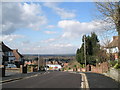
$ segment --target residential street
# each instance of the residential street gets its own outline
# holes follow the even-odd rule
[[[0,0],[0,9],[1,13],[0,15],[1,19],[0,28],[1,26],[0,47],[0,90],[31,90],[52,89],[59,90],[57,89],[78,90],[94,90],[98,89],[116,90],[120,90],[120,0],[55,0]]]
[[[5,83],[1,86],[4,88],[74,88],[79,89],[81,88],[82,76],[80,73],[75,73],[63,72],[53,71],[55,72],[50,72],[45,74],[41,74],[37,76],[24,79],[16,81]],[[94,73],[88,72],[86,73],[85,73],[87,77],[87,79],[90,89],[97,88],[106,88],[111,89],[111,88],[115,90],[118,90],[118,86],[119,86],[117,82],[112,79],[101,74]]]

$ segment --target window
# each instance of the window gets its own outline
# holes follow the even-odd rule
[[[13,52],[9,52],[9,56],[13,56]]]

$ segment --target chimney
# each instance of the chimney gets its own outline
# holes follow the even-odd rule
[[[16,49],[16,52],[18,52],[18,49]]]
[[[116,40],[118,40],[118,36],[113,36],[113,41]]]
[[[13,49],[14,52],[18,52],[18,49]]]

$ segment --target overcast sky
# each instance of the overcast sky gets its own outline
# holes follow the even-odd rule
[[[101,35],[99,33],[104,30],[100,28],[105,26],[99,23],[100,19],[95,21],[94,17],[96,13],[98,14],[100,13],[96,12],[94,2],[70,2],[50,3],[46,2],[32,3],[25,3],[21,2],[23,3],[2,3],[2,25],[1,22],[2,28],[2,37],[0,37],[1,41],[2,39],[6,45],[13,49],[18,49],[20,53],[25,54],[71,54],[75,54],[77,49],[81,46],[82,41],[81,40],[82,35],[87,34],[89,34],[94,31],[95,32],[99,35]]]

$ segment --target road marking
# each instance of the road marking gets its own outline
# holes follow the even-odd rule
[[[81,74],[82,78],[80,79],[82,80],[81,83],[81,89],[84,90],[90,90],[88,82],[87,77],[85,73],[80,73],[72,72],[68,72],[70,73],[77,74]]]
[[[19,80],[22,79],[21,76],[20,78],[16,78],[7,80],[1,81],[0,83],[10,82],[15,80]]]
[[[83,82],[81,82],[81,88],[83,88]]]
[[[9,83],[18,81],[24,79],[22,78],[17,78],[13,79],[5,80],[5,82],[3,81],[0,85],[6,84]]]
[[[87,90],[85,89],[90,90],[87,78],[85,73],[80,73],[82,77],[81,88]]]

